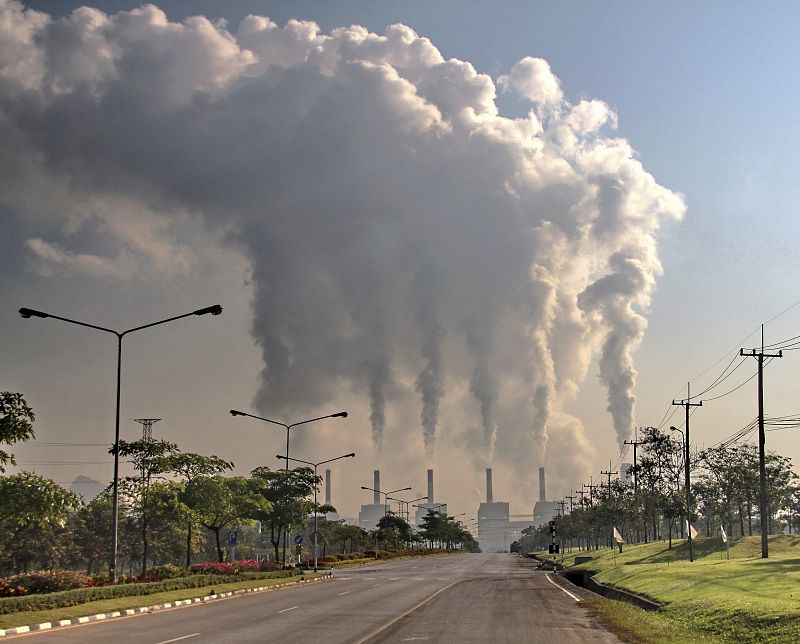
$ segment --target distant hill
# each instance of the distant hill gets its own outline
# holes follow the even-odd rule
[[[69,487],[71,491],[83,497],[86,502],[89,502],[104,490],[106,486],[99,482],[83,475],[78,475]]]

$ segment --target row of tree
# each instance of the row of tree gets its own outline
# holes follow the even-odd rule
[[[395,548],[424,541],[448,547],[477,548],[470,534],[446,515],[432,513],[418,536],[402,518],[389,513],[373,532],[321,518],[336,508],[314,504],[313,495],[321,480],[310,467],[273,471],[266,467],[255,468],[248,477],[228,475],[234,464],[217,457],[181,451],[177,444],[163,440],[143,439],[131,442],[119,441],[119,456],[132,464],[135,474],[119,480],[119,555],[121,571],[146,576],[149,566],[171,563],[189,566],[193,560],[224,559],[227,533],[237,531],[237,558],[254,558],[270,550],[273,560],[281,561],[283,539],[292,531],[311,536],[314,513],[318,515],[318,541],[324,557],[329,549],[344,552],[362,551],[372,545]],[[0,576],[41,567],[84,569],[90,574],[104,572],[110,559],[113,502],[110,488],[88,502],[51,480],[27,471],[0,477]],[[0,445],[33,439],[34,414],[19,394],[4,392],[0,394]],[[15,464],[13,454],[0,450],[0,473],[6,464]]]
[[[593,548],[612,544],[612,528],[616,527],[627,543],[662,539],[668,541],[671,548],[673,536],[685,536],[687,515],[695,530],[706,536],[719,535],[721,525],[730,537],[758,534],[759,466],[757,446],[750,444],[728,444],[704,450],[690,450],[690,479],[692,505],[687,514],[685,480],[685,446],[670,433],[652,427],[645,428],[640,439],[637,462],[630,470],[626,479],[591,487],[571,509],[568,503],[556,519],[556,538],[568,547]],[[797,531],[800,516],[800,487],[790,459],[774,453],[767,453],[766,461],[769,532]],[[528,551],[547,547],[551,540],[549,525],[527,529],[518,545],[519,549]]]

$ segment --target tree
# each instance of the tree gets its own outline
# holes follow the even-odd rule
[[[61,527],[66,525],[70,510],[79,507],[80,501],[76,495],[60,486],[53,481],[29,472],[22,472],[11,476],[0,478],[0,550],[1,556],[7,557],[11,544],[23,542],[26,531],[32,531],[36,528],[43,530],[54,526]],[[6,567],[12,566],[15,562],[6,559],[2,564]]]
[[[125,477],[120,482],[121,491],[128,497],[134,510],[139,517],[142,543],[141,576],[146,576],[150,542],[149,535],[149,493],[153,478],[163,474],[168,471],[170,457],[178,453],[178,448],[177,444],[162,440],[156,440],[143,438],[133,442],[119,441],[119,456],[130,458],[134,468],[140,474],[135,477]]]
[[[192,487],[196,481],[202,478],[218,475],[225,471],[233,468],[233,463],[222,459],[216,456],[207,456],[189,452],[168,455],[163,464],[164,470],[176,474],[184,486],[181,498],[185,504],[187,499],[192,497]],[[186,546],[186,567],[191,566],[192,540],[193,526],[199,520],[187,505],[186,522],[187,529]]]
[[[265,497],[263,481],[238,477],[230,477],[214,476],[198,478],[184,496],[185,502],[196,514],[200,523],[214,534],[218,559],[221,563],[224,559],[221,538],[222,529],[232,527],[236,521],[244,519],[259,519],[272,511],[272,503]]]
[[[281,470],[273,471],[266,467],[259,467],[252,471],[252,477],[265,483],[262,493],[271,506],[269,511],[256,517],[268,526],[276,562],[277,560],[282,536],[294,526],[302,526],[307,518],[315,509],[313,501],[308,498],[313,495],[314,489],[322,480],[320,476],[315,476],[312,468],[301,467],[290,470]]]
[[[0,444],[10,445],[16,442],[28,441],[34,438],[33,423],[35,419],[34,412],[28,405],[20,393],[4,391],[0,393]],[[0,449],[0,473],[5,471],[3,466],[7,464],[17,465],[13,454]]]
[[[377,538],[384,544],[391,544],[395,550],[400,543],[408,543],[414,538],[409,524],[402,518],[392,513],[387,513],[378,521],[377,528]]]

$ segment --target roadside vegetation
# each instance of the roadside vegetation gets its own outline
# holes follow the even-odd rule
[[[603,623],[628,641],[639,642],[696,641],[721,642],[800,642],[800,535],[776,535],[769,538],[770,558],[760,559],[760,537],[735,538],[730,544],[730,561],[720,538],[695,540],[695,562],[688,562],[688,548],[685,541],[676,542],[671,549],[665,543],[651,543],[623,547],[623,552],[609,548],[588,552],[574,552],[564,556],[564,565],[572,568],[593,571],[596,581],[647,597],[663,604],[663,608],[656,612],[648,612],[621,602],[605,600],[589,601]],[[574,566],[575,556],[591,556],[591,561]]]

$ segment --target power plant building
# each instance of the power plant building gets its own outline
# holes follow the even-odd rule
[[[520,538],[524,529],[530,526],[530,520],[518,521],[510,521],[511,517],[508,502],[494,502],[493,497],[493,491],[492,468],[486,468],[486,502],[479,505],[478,514],[478,541],[483,552],[508,552],[512,543]]]
[[[534,527],[539,527],[546,524],[558,514],[560,507],[559,503],[555,501],[546,501],[545,474],[545,467],[539,467],[539,501],[534,505],[533,512],[533,523]]]
[[[431,511],[437,512],[441,514],[447,514],[447,504],[439,503],[435,503],[434,488],[433,469],[427,469],[427,502],[418,504],[415,512],[414,521],[415,526],[421,527],[424,518]]]

